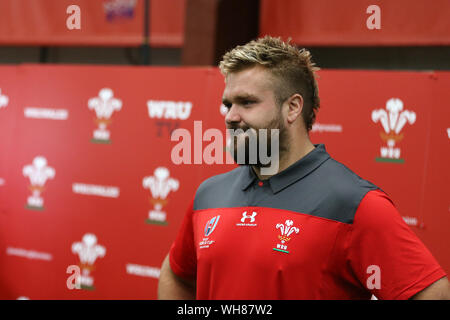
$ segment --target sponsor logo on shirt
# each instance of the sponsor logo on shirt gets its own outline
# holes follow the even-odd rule
[[[384,131],[380,132],[380,137],[388,145],[380,147],[380,156],[375,159],[378,163],[379,162],[404,163],[404,159],[400,158],[401,151],[397,144],[404,138],[404,134],[400,132],[407,123],[414,124],[416,120],[416,113],[409,110],[404,110],[403,102],[397,98],[390,98],[386,104],[386,110],[382,109],[377,109],[372,111],[371,118],[374,123],[380,122]]]
[[[200,243],[199,241],[199,248],[202,249],[208,248],[215,242],[214,240],[210,240],[209,237],[213,232],[215,229],[219,221],[220,217],[220,215],[216,216],[215,216],[206,222],[204,230],[204,237]]]
[[[257,212],[253,211],[252,214],[248,214],[245,210],[242,214],[242,218],[241,218],[239,223],[236,223],[236,226],[245,226],[252,227],[257,226],[257,223],[255,223]]]
[[[217,225],[220,218],[220,215],[214,217],[207,222],[205,226],[204,233],[205,237],[208,237],[215,229]]]
[[[288,247],[287,243],[291,240],[292,236],[299,233],[299,228],[293,226],[293,221],[291,220],[286,220],[284,224],[278,223],[280,224],[276,224],[276,229],[280,231],[281,235],[277,235],[280,242],[272,250],[276,251],[289,254]]]

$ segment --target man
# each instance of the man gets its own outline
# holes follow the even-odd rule
[[[279,129],[278,173],[271,175],[262,175],[263,166],[259,162],[241,166],[227,173],[207,179],[200,186],[182,224],[180,232],[162,266],[158,291],[159,299],[369,299],[373,294],[379,299],[450,299],[450,290],[446,274],[426,248],[404,222],[387,195],[371,183],[362,179],[340,163],[330,158],[323,145],[312,145],[308,133],[314,121],[319,101],[314,65],[309,52],[295,47],[276,38],[266,37],[233,49],[225,55],[220,68],[225,77],[226,86],[223,95],[223,103],[228,109],[225,121],[228,128],[258,131],[265,129]],[[235,152],[241,148],[248,149],[247,134],[236,136]]]

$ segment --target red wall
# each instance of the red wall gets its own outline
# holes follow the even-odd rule
[[[446,0],[394,0],[349,0],[341,1],[319,0],[261,0],[260,19],[260,35],[282,36],[284,38],[290,37],[296,43],[306,46],[375,46],[382,45],[387,46],[450,45],[450,20],[447,15],[450,10],[450,2]],[[373,25],[378,25],[379,29],[372,29]],[[374,10],[371,6],[379,6]]]
[[[0,299],[26,298],[35,299],[154,299],[156,295],[158,269],[179,227],[182,217],[200,182],[211,175],[230,170],[234,165],[174,165],[171,159],[171,150],[178,143],[170,141],[170,131],[176,128],[187,128],[193,135],[194,121],[201,120],[203,129],[218,128],[224,133],[224,119],[220,112],[223,79],[216,68],[179,68],[21,65],[17,67],[0,67]],[[378,185],[391,196],[403,216],[445,269],[450,272],[449,238],[450,216],[448,163],[450,158],[449,139],[449,72],[401,72],[324,70],[319,73],[320,96],[322,104],[311,137],[314,143],[325,143],[330,154],[360,175]],[[400,151],[398,159],[381,156],[381,148],[388,148],[382,123],[372,121],[373,113],[382,115],[390,98],[399,98],[414,121],[405,124],[397,134],[390,134],[389,138],[397,141],[393,148]],[[107,120],[108,140],[94,139],[94,132],[101,124],[93,107],[103,88],[110,88],[117,108]],[[38,155],[46,159],[49,177],[40,188],[28,175],[32,168],[25,169]],[[148,100],[156,101],[176,102],[182,113],[165,114],[160,118],[148,116]],[[69,290],[66,285],[69,265],[77,265],[90,274],[85,277],[83,290]],[[96,260],[90,263],[77,254],[86,233],[95,235],[97,242]],[[146,176],[151,183],[168,182],[172,187],[167,194],[158,193],[162,188],[151,191],[142,184]],[[166,218],[159,221],[149,221],[149,211],[156,211],[152,217],[166,213]],[[154,170],[160,167],[168,169],[169,177],[158,176]],[[33,191],[40,194],[28,202]],[[93,237],[86,236],[85,241],[94,241]]]
[[[1,0],[0,5],[0,45],[21,45],[84,46],[140,46],[144,40],[144,0],[59,0],[55,1],[41,0]],[[151,0],[149,14],[150,46],[155,47],[182,47],[184,40],[184,28],[185,0]],[[68,29],[66,21],[73,22],[70,18],[74,11],[67,12],[67,8],[72,5],[77,5],[80,9],[80,29]]]

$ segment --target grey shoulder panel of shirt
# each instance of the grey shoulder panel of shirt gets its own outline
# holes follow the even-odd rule
[[[356,211],[361,201],[368,192],[379,188],[370,182],[361,178],[344,165],[330,157],[314,170],[294,183],[275,193],[271,192],[269,188],[259,188],[255,183],[245,190],[242,189],[242,177],[248,169],[244,165],[224,174],[214,176],[204,181],[197,190],[194,202],[194,210],[227,208],[254,207],[262,207],[293,211],[298,213],[311,215],[349,224],[353,223]]]

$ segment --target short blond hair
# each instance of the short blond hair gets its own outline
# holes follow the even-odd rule
[[[302,113],[306,129],[310,131],[315,120],[316,113],[320,106],[320,102],[315,72],[319,69],[312,60],[311,53],[305,49],[299,49],[293,45],[291,45],[289,39],[286,43],[279,38],[267,36],[250,42],[244,45],[236,47],[225,54],[219,65],[220,70],[224,76],[230,73],[238,72],[251,67],[258,65],[263,67],[270,71],[279,81],[274,90],[276,100],[279,106],[287,99],[297,92],[304,98],[304,104]]]

